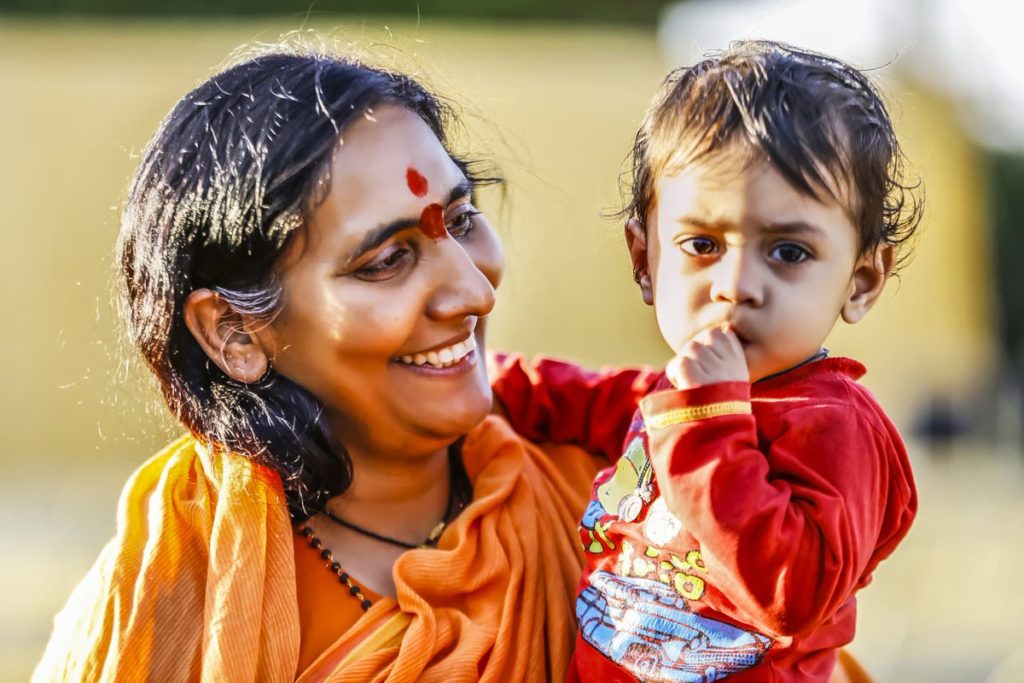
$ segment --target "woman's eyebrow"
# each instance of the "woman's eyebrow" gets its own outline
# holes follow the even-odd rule
[[[414,218],[402,218],[370,230],[364,237],[352,254],[346,261],[346,267],[367,252],[384,243],[394,235],[405,230],[416,227],[420,221],[420,217]],[[447,203],[450,204],[461,198],[472,195],[473,185],[470,180],[463,178],[449,192]]]
[[[370,230],[363,238],[359,245],[346,260],[345,266],[347,267],[364,254],[385,242],[397,233],[416,227],[419,223],[419,217],[415,218],[403,218]]]
[[[462,178],[451,190],[448,197],[448,205],[456,201],[456,200],[467,196],[471,196],[475,185],[467,178]]]

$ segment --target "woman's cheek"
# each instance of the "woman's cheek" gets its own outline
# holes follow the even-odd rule
[[[343,346],[354,351],[363,350],[386,350],[390,352],[404,344],[410,338],[426,304],[408,291],[380,291],[378,296],[368,296],[360,298],[359,303],[347,308],[342,314],[336,333]]]

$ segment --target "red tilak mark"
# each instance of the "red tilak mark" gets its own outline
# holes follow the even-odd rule
[[[443,207],[439,204],[433,203],[424,208],[420,218],[419,227],[426,236],[436,241],[447,237],[447,233],[443,213]]]
[[[411,192],[417,197],[424,197],[427,193],[429,189],[429,185],[427,179],[414,168],[409,167],[406,174],[407,184]]]

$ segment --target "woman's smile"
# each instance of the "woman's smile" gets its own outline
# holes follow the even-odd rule
[[[471,333],[464,338],[454,343],[445,343],[441,346],[402,356],[394,360],[400,364],[428,370],[442,370],[459,367],[467,367],[476,360],[476,341]]]

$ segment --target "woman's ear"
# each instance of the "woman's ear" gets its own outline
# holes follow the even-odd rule
[[[653,289],[648,262],[648,253],[645,228],[638,220],[630,218],[625,225],[625,240],[629,251],[633,269],[633,279],[639,285],[643,300],[648,305],[653,305]]]
[[[890,245],[880,245],[871,252],[861,255],[855,265],[847,298],[840,312],[844,321],[851,324],[858,322],[869,312],[881,294],[894,265],[895,252]]]
[[[242,383],[255,383],[265,375],[269,366],[269,356],[253,332],[251,320],[233,310],[220,296],[210,289],[202,288],[189,293],[184,306],[184,317],[186,325],[207,356],[228,376]]]

